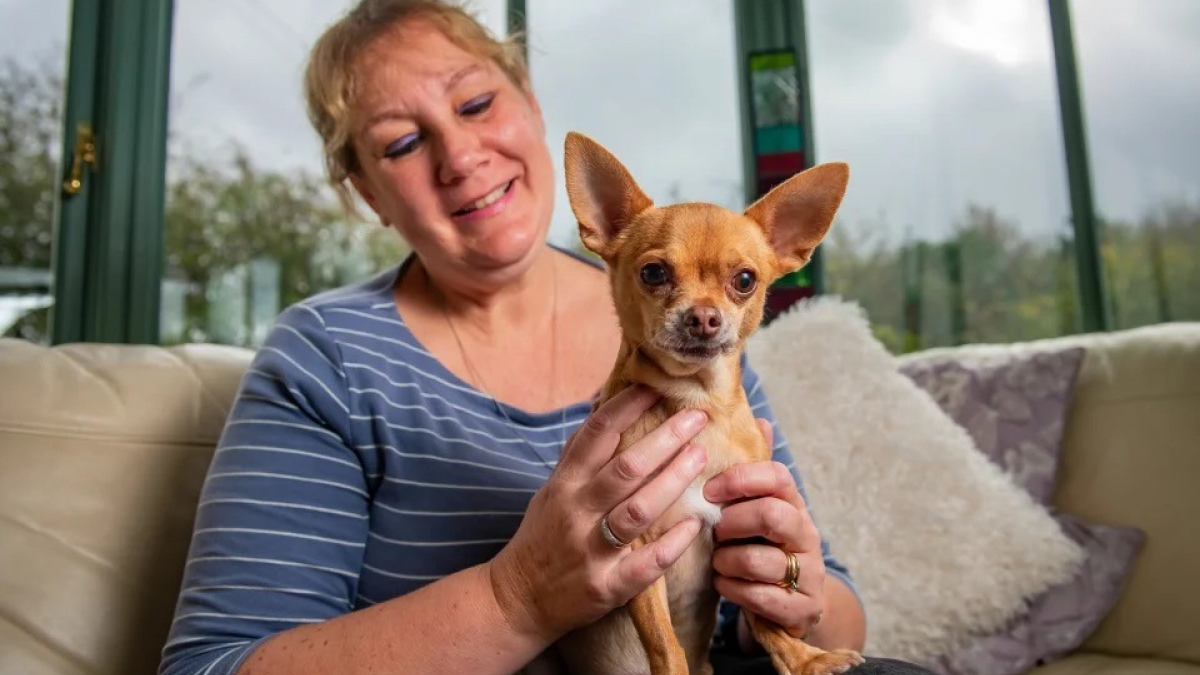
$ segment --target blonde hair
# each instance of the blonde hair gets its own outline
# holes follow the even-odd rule
[[[441,0],[361,0],[353,9],[324,32],[312,49],[306,71],[304,88],[310,122],[322,139],[325,171],[342,204],[350,214],[356,212],[348,177],[360,168],[353,144],[352,109],[360,84],[355,72],[362,54],[381,36],[411,21],[422,20],[438,30],[455,45],[473,55],[491,60],[519,87],[528,87],[528,70],[517,37],[499,40],[462,6]]]

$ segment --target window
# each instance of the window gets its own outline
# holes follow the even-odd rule
[[[281,0],[79,2],[53,1],[8,6],[0,30],[0,334],[42,341],[217,342],[256,347],[283,307],[327,288],[360,279],[399,261],[408,249],[395,233],[344,215],[324,180],[318,142],[305,117],[300,77],[311,45],[323,28],[358,0],[293,3]],[[895,352],[968,342],[1025,340],[1081,330],[1080,289],[1090,324],[1098,294],[1076,280],[1076,261],[1089,261],[1074,241],[1047,0],[897,0],[883,4],[806,0],[811,126],[816,161],[845,160],[852,166],[850,191],[821,255],[826,291],[862,302],[881,337]],[[569,129],[584,132],[613,150],[657,201],[705,200],[740,210],[747,194],[734,7],[730,0],[665,0],[637,5],[610,0],[582,3],[512,0],[528,10],[529,60],[559,175],[551,242],[578,248],[578,236],[561,177],[563,139]],[[1200,147],[1195,124],[1200,101],[1187,85],[1200,75],[1200,8],[1191,0],[1097,0],[1071,3],[1104,285],[1114,328],[1200,317]],[[61,199],[79,123],[95,123],[101,159],[76,198]],[[160,190],[167,35],[172,24],[166,187]],[[505,33],[508,0],[468,1],[496,34]],[[770,19],[757,28],[765,44],[788,34],[788,26]],[[165,226],[158,215],[165,194]]]
[[[1070,215],[1049,20],[1045,0],[976,1],[946,0],[903,0],[880,5],[826,1],[807,3],[816,160],[849,162],[852,180],[840,215],[824,247],[827,291],[862,303],[881,338],[895,352],[970,342],[1010,342],[1074,332],[1078,323]]]
[[[259,345],[282,308],[318,292],[363,278],[401,260],[407,249],[396,233],[374,222],[347,218],[324,179],[320,140],[307,122],[301,82],[309,51],[321,32],[355,3],[348,0],[330,3],[297,3],[286,0],[251,0],[247,2],[192,0],[177,2],[172,63],[165,228],[165,255],[160,332],[163,343],[206,341],[248,346]],[[489,27],[503,34],[503,2],[476,3]]]
[[[1193,84],[1200,81],[1200,5],[1190,0],[1150,0],[1133,5],[1113,0],[1092,0],[1071,3],[1095,201],[1107,293],[1114,328],[1126,328],[1165,321],[1200,319],[1200,205],[1200,99]]]
[[[0,334],[42,342],[49,342],[49,316],[52,297],[54,222],[55,201],[61,186],[59,166],[62,101],[69,3],[63,0],[19,4],[5,8],[5,20],[0,26]]]

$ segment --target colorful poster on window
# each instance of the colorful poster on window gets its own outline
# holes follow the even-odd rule
[[[803,105],[795,52],[791,50],[775,50],[749,54],[749,79],[755,174],[756,196],[761,196],[780,183],[806,168],[803,120]],[[813,294],[813,284],[807,267],[779,280],[769,291],[766,312],[768,321],[796,302]]]

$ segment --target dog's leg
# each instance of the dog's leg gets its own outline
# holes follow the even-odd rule
[[[689,675],[687,658],[671,623],[665,577],[660,577],[657,581],[633,598],[627,605],[627,609],[648,657],[651,675]]]
[[[747,612],[747,619],[756,638],[769,654],[776,669],[780,675],[834,675],[846,672],[852,667],[864,663],[864,658],[855,651],[847,649],[826,651],[810,645],[786,632],[784,628],[773,622]]]

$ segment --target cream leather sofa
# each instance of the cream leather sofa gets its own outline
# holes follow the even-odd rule
[[[130,675],[154,672],[170,621],[199,489],[225,416],[252,354],[245,350],[204,344],[170,348],[79,345],[46,348],[14,340],[0,340],[0,674]],[[1138,525],[1148,531],[1148,542],[1122,600],[1080,653],[1040,670],[1038,675],[1200,675],[1200,400],[1200,324],[1176,324],[1109,334],[1055,340],[1089,347],[1068,432],[1058,502],[1067,509],[1098,522]]]

